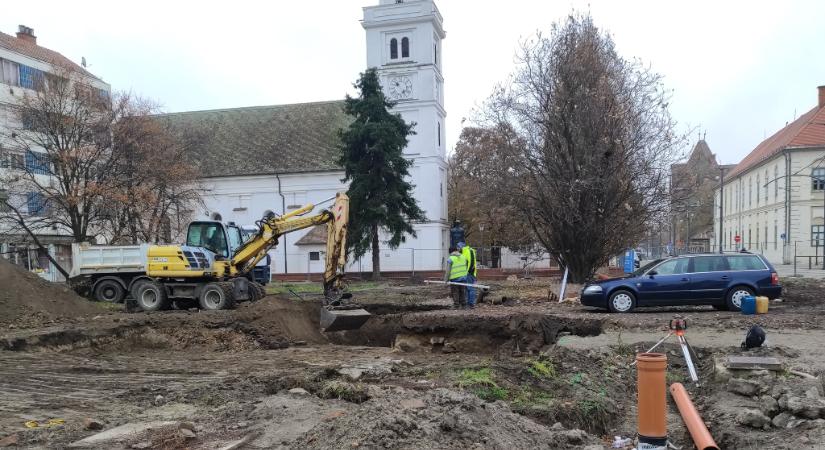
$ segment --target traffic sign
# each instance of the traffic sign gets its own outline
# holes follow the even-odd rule
[[[741,241],[741,237],[738,235],[737,234],[734,238],[734,240],[737,244],[738,243]]]

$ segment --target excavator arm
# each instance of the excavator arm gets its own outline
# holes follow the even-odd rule
[[[266,217],[258,222],[258,232],[234,253],[230,262],[231,271],[241,275],[248,274],[265,255],[267,251],[275,247],[281,235],[322,224],[327,224],[327,236],[324,278],[324,298],[321,313],[321,327],[328,331],[360,328],[370,316],[368,312],[350,301],[351,295],[344,293],[343,280],[346,263],[346,237],[349,218],[349,197],[343,193],[337,193],[332,207],[316,215],[302,217],[316,208],[314,204],[309,204],[297,210],[281,216]]]

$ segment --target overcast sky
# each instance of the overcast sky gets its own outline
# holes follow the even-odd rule
[[[686,129],[706,131],[709,145],[723,163],[737,163],[765,137],[816,105],[816,86],[825,84],[825,1],[734,2],[721,0],[681,2],[596,0],[580,1],[513,0],[501,1],[438,0],[447,34],[443,47],[448,142],[453,146],[464,118],[513,70],[513,55],[519,40],[564,18],[571,10],[590,11],[597,25],[611,33],[623,57],[639,57],[664,76],[666,86],[674,91],[671,113]],[[169,112],[340,99],[352,90],[351,84],[365,67],[365,34],[359,23],[363,8],[379,0],[342,0],[191,2],[145,0],[141,2],[75,2],[47,0],[38,2],[4,2],[0,30],[13,35],[20,23],[34,28],[40,45],[59,51],[77,63],[85,55],[91,71],[111,84],[114,90],[130,90],[159,101]]]

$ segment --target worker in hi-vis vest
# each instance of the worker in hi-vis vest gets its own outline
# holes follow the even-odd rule
[[[477,280],[477,269],[476,250],[462,242],[460,242],[457,247],[467,262],[468,269],[468,273],[466,277],[468,284],[475,284]],[[467,287],[467,305],[470,307],[474,307],[476,302],[476,289],[472,287]]]
[[[450,254],[447,260],[447,264],[445,272],[445,281],[451,282],[466,283],[467,279],[468,269],[466,260],[461,254],[456,247],[449,247]],[[453,307],[462,307],[466,305],[466,287],[462,286],[450,285],[453,302]]]

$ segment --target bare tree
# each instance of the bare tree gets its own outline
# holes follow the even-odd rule
[[[34,72],[32,82],[34,89],[25,91],[18,104],[11,107],[6,126],[0,130],[0,138],[9,167],[0,174],[1,181],[6,191],[3,202],[7,213],[0,215],[6,234],[26,234],[39,248],[44,249],[37,235],[47,230],[53,233],[68,232],[76,242],[87,240],[93,225],[98,218],[111,174],[108,169],[111,157],[109,126],[111,114],[108,92],[94,88],[87,76],[59,63],[54,63],[52,73]],[[53,261],[60,271],[65,275],[65,270]]]
[[[0,172],[0,184],[5,189],[0,198],[6,212],[1,214],[2,233],[16,236],[25,235],[40,248],[45,251],[37,236],[46,231],[68,233],[74,242],[95,241],[98,237],[110,241],[149,242],[168,241],[171,234],[181,227],[199,201],[195,169],[183,153],[194,141],[189,133],[171,128],[150,116],[156,109],[152,103],[126,94],[117,95],[112,99],[107,91],[100,90],[91,85],[88,78],[69,67],[53,64],[52,73],[39,73],[34,83],[35,89],[26,92],[12,111],[8,126],[0,132],[0,139],[10,167]]]
[[[177,126],[155,115],[159,108],[152,101],[122,93],[115,102],[116,119],[112,125],[113,145],[113,164],[111,168],[115,175],[111,183],[113,187],[104,217],[106,236],[110,242],[168,242],[183,233],[195,208],[203,204],[200,195],[199,172],[189,156],[203,141],[204,135],[182,126]]]
[[[450,173],[448,185],[450,217],[460,219],[463,223],[468,241],[475,246],[492,246],[519,249],[533,246],[539,242],[533,236],[529,225],[509,198],[509,194],[501,185],[500,180],[511,176],[523,148],[524,142],[507,123],[501,123],[488,128],[480,127],[465,127],[448,162]],[[484,226],[484,233],[479,232],[479,226]]]
[[[669,203],[667,177],[669,166],[684,139],[676,135],[674,122],[667,111],[669,93],[663,88],[660,76],[636,61],[628,61],[619,56],[610,37],[596,27],[589,16],[575,15],[554,26],[549,37],[540,34],[523,43],[518,55],[518,66],[510,83],[497,89],[486,106],[485,119],[510,125],[525,144],[512,174],[500,183],[528,222],[536,238],[561,265],[570,269],[572,282],[583,282],[612,257],[640,241],[655,218],[666,214]]]

